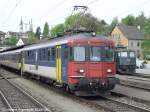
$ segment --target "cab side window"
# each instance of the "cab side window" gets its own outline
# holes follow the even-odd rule
[[[67,55],[69,55],[69,51],[68,46],[65,46],[64,51],[64,59],[67,60],[68,60],[69,56]]]

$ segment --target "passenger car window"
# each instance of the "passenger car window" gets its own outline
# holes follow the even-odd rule
[[[51,55],[51,60],[55,60],[56,58],[56,50],[54,46],[52,49],[51,47],[51,53],[50,51]]]

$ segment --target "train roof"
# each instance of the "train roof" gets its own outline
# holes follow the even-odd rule
[[[0,51],[0,53],[11,51],[14,50],[12,51],[17,50],[23,48],[24,46],[28,46],[26,45],[22,45],[20,46],[16,46],[9,48],[8,48],[4,50]]]
[[[23,49],[27,50],[32,49],[39,48],[43,48],[49,46],[59,45],[68,43],[70,41],[82,40],[95,39],[100,40],[104,42],[104,41],[110,43],[114,44],[113,43],[112,40],[111,40],[105,36],[102,35],[92,36],[91,33],[77,33],[79,34],[71,35],[66,35],[61,37],[48,40],[45,42],[41,42],[29,45],[24,47]]]
[[[0,53],[12,51],[16,51],[27,50],[33,49],[42,48],[49,46],[53,46],[63,44],[69,43],[67,42],[72,41],[78,40],[79,42],[80,38],[82,40],[95,39],[100,40],[104,42],[113,43],[112,40],[111,41],[108,37],[101,35],[95,35],[97,36],[90,34],[92,33],[76,33],[78,34],[70,35],[65,35],[61,37],[57,37],[50,39],[46,41],[42,41],[41,43],[41,41],[33,44],[24,45],[15,47],[9,48],[0,52]]]
[[[118,49],[114,51],[118,52],[136,52],[134,50],[126,49]]]

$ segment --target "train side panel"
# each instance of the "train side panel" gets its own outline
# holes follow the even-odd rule
[[[50,78],[54,80],[56,80],[56,63],[55,58],[51,59],[45,55],[51,55],[47,53],[51,53],[48,51],[51,50],[48,46],[47,48],[38,49],[34,50],[29,50],[25,51],[25,57],[24,72],[26,72],[33,73],[33,74],[48,78]],[[53,55],[55,55],[54,53]]]
[[[21,69],[20,54],[22,53],[18,52],[14,52],[8,53],[10,52],[3,54],[1,56],[2,61],[1,59],[0,64],[6,66],[7,66],[14,69],[19,70]]]

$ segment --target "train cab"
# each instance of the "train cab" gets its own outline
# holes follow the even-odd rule
[[[110,90],[114,88],[116,83],[117,83],[117,79],[115,78],[116,70],[116,66],[114,60],[114,46],[113,42],[109,40],[102,37],[103,38],[91,37],[93,38],[79,39],[75,39],[71,40],[68,42],[69,50],[69,56],[70,58],[68,64],[68,85],[71,90],[78,91],[82,90],[91,91],[106,91]]]
[[[115,59],[117,68],[117,72],[120,74],[131,74],[135,73],[136,67],[136,58],[135,51],[124,49],[126,50],[116,50],[115,53]]]

